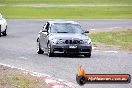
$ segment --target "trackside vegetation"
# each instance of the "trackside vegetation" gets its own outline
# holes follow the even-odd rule
[[[129,30],[125,30],[117,31],[116,29],[116,31],[102,32],[93,33],[89,35],[94,43],[100,45],[108,45],[117,46],[121,49],[130,50],[131,52],[132,48],[132,29],[127,29]]]
[[[0,4],[26,4],[24,3],[31,4],[37,4],[35,3],[42,4],[132,4],[132,0],[0,0]]]
[[[5,18],[10,19],[46,19],[44,18],[49,19],[59,19],[57,18],[62,19],[108,19],[106,18],[113,19],[128,19],[126,18],[131,19],[132,17],[132,6],[107,6],[95,7],[97,6],[93,7],[84,7],[86,6],[78,7],[74,6],[76,7],[20,7],[10,6],[6,5],[8,6],[0,6],[0,13],[2,13],[3,14]]]

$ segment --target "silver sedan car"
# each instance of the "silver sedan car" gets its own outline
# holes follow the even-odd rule
[[[39,35],[37,39],[37,53],[40,54],[44,54],[42,53],[47,52],[49,56],[49,57],[53,56],[57,53],[67,54],[78,55],[84,55],[86,57],[90,57],[91,55],[92,48],[92,44],[91,40],[86,33],[88,33],[88,31],[84,31],[78,23],[73,21],[48,21],[44,26],[42,30],[39,33]]]

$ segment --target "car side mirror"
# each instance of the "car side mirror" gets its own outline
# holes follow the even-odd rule
[[[85,31],[84,33],[89,33],[89,31]]]
[[[48,35],[48,33],[47,32],[43,32],[44,35]]]
[[[42,32],[47,32],[47,30],[42,30]]]
[[[46,30],[42,30],[42,32],[44,35],[48,35],[48,32]]]

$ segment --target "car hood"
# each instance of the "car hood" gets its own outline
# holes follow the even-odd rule
[[[53,33],[49,35],[50,37],[49,36],[50,41],[52,39],[75,39],[79,40],[88,39],[89,38],[88,35],[84,34],[77,34],[73,33],[75,34],[71,33]]]

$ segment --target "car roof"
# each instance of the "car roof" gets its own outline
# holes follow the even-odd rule
[[[69,23],[74,24],[78,24],[78,23],[74,21],[70,21],[60,20],[55,20],[53,21],[47,21],[51,24],[60,23]]]

